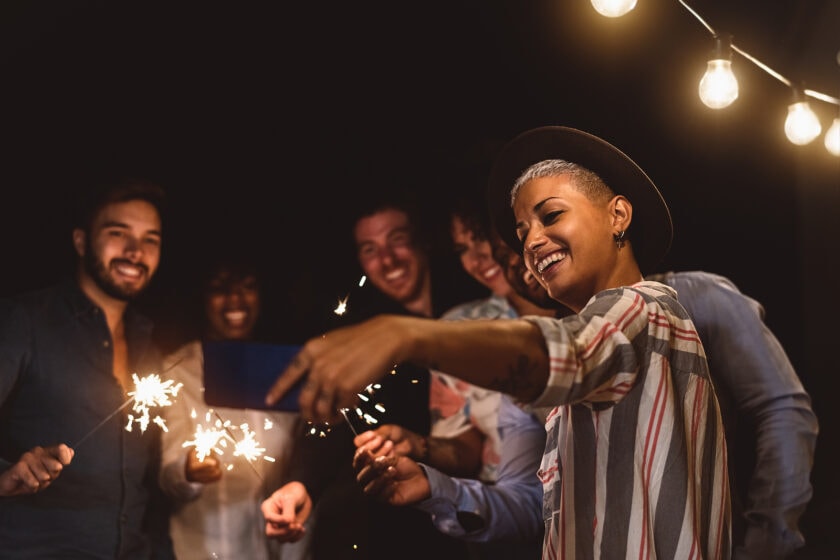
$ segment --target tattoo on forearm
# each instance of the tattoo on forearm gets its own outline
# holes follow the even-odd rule
[[[523,353],[518,356],[505,374],[491,378],[485,378],[475,384],[482,387],[522,398],[535,398],[544,390],[544,386],[537,379],[536,372],[538,364],[527,355]],[[432,369],[443,371],[437,363],[429,361],[425,366]]]
[[[507,375],[493,378],[490,388],[510,395],[519,396],[534,394],[539,391],[533,379],[533,373],[535,369],[535,365],[526,354],[520,354],[508,370]]]

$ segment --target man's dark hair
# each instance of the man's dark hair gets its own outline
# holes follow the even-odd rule
[[[148,202],[156,208],[163,222],[166,209],[166,193],[162,186],[158,183],[148,179],[136,177],[122,177],[100,181],[87,190],[77,199],[77,207],[73,219],[73,227],[89,231],[95,216],[105,205],[135,200],[143,200]]]
[[[415,190],[407,188],[392,187],[394,188],[373,190],[355,201],[349,215],[349,238],[353,245],[353,255],[355,255],[355,240],[354,231],[357,224],[361,219],[386,210],[396,210],[404,212],[408,218],[414,243],[423,250],[428,252],[431,240],[433,236],[426,219],[427,212],[422,202],[418,197]]]

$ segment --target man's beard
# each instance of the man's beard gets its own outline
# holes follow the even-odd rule
[[[113,298],[123,301],[129,301],[134,299],[140,295],[148,284],[148,282],[138,289],[131,289],[114,283],[109,274],[109,271],[105,263],[100,259],[88,242],[83,262],[84,271],[92,278],[94,282],[104,293]],[[143,265],[137,265],[144,268]],[[148,275],[148,269],[146,271]]]

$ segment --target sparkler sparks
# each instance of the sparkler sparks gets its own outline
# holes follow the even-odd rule
[[[339,413],[343,416],[353,434],[358,436],[359,432],[349,416],[348,411],[353,410],[357,418],[363,423],[368,426],[378,424],[379,420],[373,415],[372,411],[366,410],[364,408],[371,408],[382,415],[387,409],[380,403],[372,400],[377,389],[381,388],[381,384],[377,383],[372,383],[367,386],[362,393],[356,393],[362,403],[354,408],[343,408],[339,409]],[[310,428],[306,435],[324,437],[331,431],[331,427],[328,423],[320,424],[309,422]]]
[[[220,455],[225,453],[219,446],[221,440],[226,436],[225,431],[213,428],[205,429],[201,424],[197,424],[193,440],[185,441],[181,447],[195,447],[195,452],[199,461],[203,461],[211,452],[215,452]]]
[[[346,296],[344,299],[340,299],[337,306],[333,312],[337,315],[344,315],[347,309],[347,303],[350,296]]]
[[[243,438],[236,443],[234,452],[234,456],[243,456],[250,462],[255,460],[263,454],[265,450],[255,439],[255,434],[246,423],[240,426],[243,433]]]
[[[132,376],[136,389],[127,393],[135,401],[132,409],[140,415],[136,418],[129,414],[129,421],[126,430],[131,432],[133,423],[140,424],[141,433],[145,431],[150,421],[150,408],[168,406],[174,404],[170,397],[176,397],[183,383],[174,384],[172,380],[162,381],[159,375],[153,373],[140,379],[135,372]],[[164,420],[160,416],[156,416],[152,421],[167,431]]]
[[[337,306],[333,311],[334,314],[341,316],[346,313],[348,308],[349,294],[342,299],[339,299]],[[362,275],[358,283],[358,287],[363,287],[366,281],[366,276]]]
[[[129,414],[125,431],[132,431],[132,426],[136,423],[140,425],[141,433],[145,431],[151,421],[166,431],[165,421],[159,416],[150,420],[150,408],[155,407],[170,406],[174,402],[170,397],[175,398],[182,386],[181,382],[176,384],[171,380],[162,381],[158,374],[149,374],[141,379],[136,373],[131,375],[136,387],[127,394],[131,397],[71,446],[76,448],[117,414],[133,402],[132,410],[140,416]]]
[[[381,403],[372,401],[376,390],[382,388],[379,383],[368,384],[362,393],[356,393],[362,404],[353,408],[343,408],[339,410],[354,435],[358,435],[359,431],[351,420],[348,411],[353,410],[355,417],[365,425],[374,425],[380,423],[374,413],[385,414],[385,408]],[[325,437],[333,428],[327,423],[318,423],[308,422],[309,428],[307,435],[312,436]],[[342,317],[348,310],[350,294],[339,300],[337,306],[332,312]],[[357,284],[359,288],[363,287],[367,280],[366,275],[362,275]],[[389,373],[395,376],[397,367],[395,364]]]
[[[261,457],[267,462],[276,462],[274,457],[264,455],[265,449],[256,439],[256,434],[246,422],[235,427],[229,420],[224,420],[217,411],[210,409],[205,416],[205,421],[211,424],[211,418],[216,417],[210,428],[205,428],[203,424],[198,423],[192,440],[188,440],[182,443],[182,448],[194,447],[197,458],[202,461],[212,452],[220,456],[224,454],[229,445],[233,446],[232,457],[243,457],[251,466],[258,478],[263,479],[252,462]],[[273,423],[266,417],[263,422],[264,430],[273,429]],[[242,433],[242,437],[238,438],[233,434],[237,430]],[[225,468],[230,471],[235,465],[231,462]],[[194,419],[197,413],[193,410],[191,415]]]

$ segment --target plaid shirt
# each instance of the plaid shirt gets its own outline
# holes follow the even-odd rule
[[[581,313],[561,319],[525,317],[543,330],[550,357],[550,377],[546,389],[533,405],[538,407],[553,406],[546,419],[547,441],[539,474],[544,486],[543,514],[546,525],[543,560],[572,558],[705,559],[730,558],[731,516],[724,431],[703,348],[695,328],[672,288],[656,282],[641,282],[630,287],[606,290],[593,297]]]

